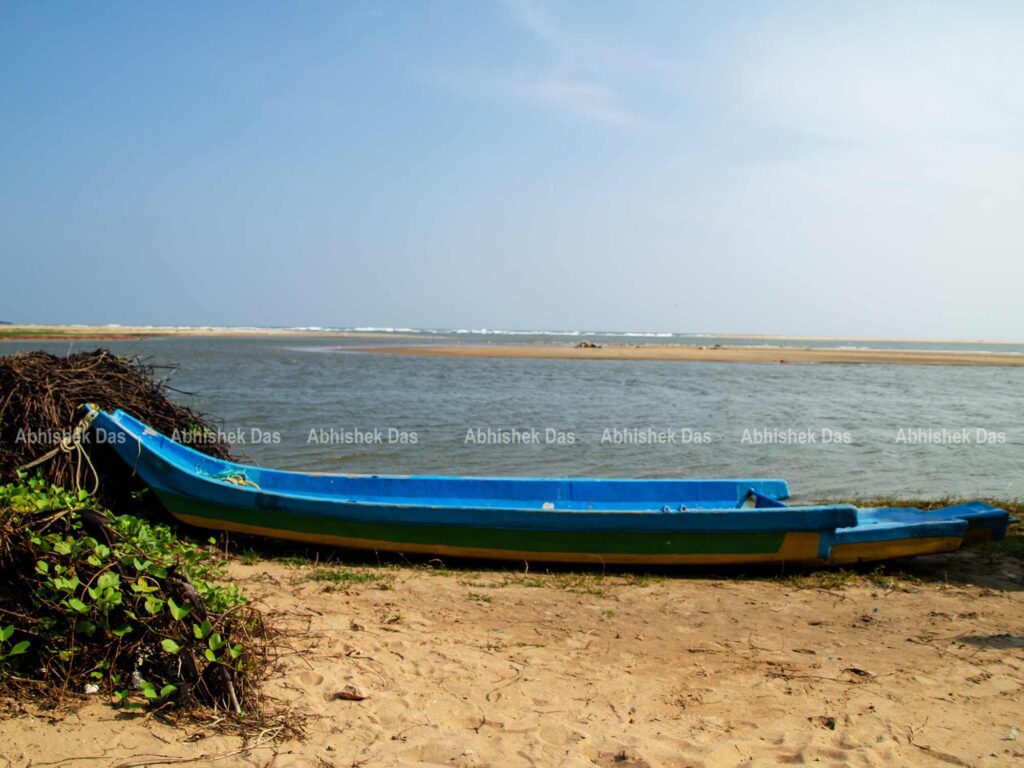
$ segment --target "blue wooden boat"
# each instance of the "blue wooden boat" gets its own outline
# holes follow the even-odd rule
[[[183,522],[205,528],[365,550],[525,561],[624,564],[725,564],[764,563],[843,564],[952,551],[966,543],[1004,537],[1009,519],[1006,512],[978,501],[926,512],[918,509],[859,509],[848,504],[787,507],[788,485],[781,479],[651,480],[305,474],[244,465],[214,459],[156,432],[124,411],[99,412],[93,426],[141,478],[173,516]]]

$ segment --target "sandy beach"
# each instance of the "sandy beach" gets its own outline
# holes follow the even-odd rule
[[[860,364],[905,365],[1012,366],[1024,366],[1024,355],[1015,353],[949,352],[895,349],[845,349],[804,347],[718,346],[668,344],[614,345],[591,347],[495,344],[490,346],[474,345],[404,345],[365,347],[353,351],[365,353],[473,358],[519,358],[542,359],[666,361],[779,364]]]
[[[578,347],[571,339],[560,345],[526,344],[474,344],[428,343],[363,346],[349,350],[359,353],[468,358],[501,358],[715,362],[775,364],[849,364],[992,366],[1024,366],[1024,354],[1011,352],[948,351],[872,348],[871,343],[914,343],[907,339],[807,337],[750,335],[742,338],[779,342],[778,346],[662,343],[654,344],[609,344],[592,347]],[[127,340],[163,337],[288,338],[344,339],[422,341],[423,335],[396,332],[202,326],[58,325],[0,325],[0,341],[107,340]],[[822,342],[842,342],[858,346],[849,348],[799,346],[797,342],[811,340]],[[975,341],[990,347],[1014,343],[1003,341]],[[928,340],[928,343],[947,343],[953,346],[967,342]]]
[[[1024,572],[1019,561],[962,553],[914,560],[889,575],[736,578],[736,574],[640,576],[402,567],[293,566],[270,560],[231,564],[231,574],[265,606],[292,646],[269,682],[269,692],[307,722],[304,741],[243,740],[195,725],[175,729],[156,718],[123,714],[95,701],[72,713],[0,721],[1,766],[155,766],[187,762],[225,766],[666,766],[764,766],[781,764],[971,766],[1006,765],[1024,759],[1022,703],[1024,699]],[[344,691],[367,697],[359,702],[337,696]]]

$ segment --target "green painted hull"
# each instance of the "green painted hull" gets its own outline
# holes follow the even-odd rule
[[[448,525],[420,525],[372,523],[266,510],[244,509],[210,505],[194,499],[158,491],[160,502],[177,518],[186,523],[214,530],[232,531],[316,544],[329,544],[364,550],[415,553],[440,553],[460,556],[560,562],[568,561],[732,563],[792,560],[794,537],[803,537],[805,559],[812,562],[817,556],[817,535],[780,532],[679,532],[667,535],[663,532],[581,531],[520,530]]]

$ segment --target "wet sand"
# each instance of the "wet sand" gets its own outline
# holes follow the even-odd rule
[[[424,567],[360,568],[368,582],[314,580],[314,566],[287,566],[274,561],[230,565],[232,575],[267,608],[293,647],[269,682],[269,692],[307,721],[305,741],[251,742],[193,725],[178,730],[154,718],[126,715],[96,701],[55,721],[30,716],[0,723],[0,765],[22,768],[68,760],[76,767],[166,765],[184,761],[222,766],[621,766],[637,768],[811,763],[824,766],[1004,766],[1024,760],[1024,575],[1020,562],[962,553],[914,560],[896,577],[859,577],[846,582],[683,574],[649,578],[487,570],[432,570]],[[359,702],[335,697],[346,685],[368,698]]]
[[[597,348],[583,348],[570,346],[511,345],[398,345],[363,347],[351,351],[363,353],[471,358],[518,358],[541,359],[665,361],[779,364],[852,364],[899,365],[1024,366],[1024,353],[948,352],[894,349],[846,349],[799,347],[727,346],[720,347],[670,344],[608,345]]]

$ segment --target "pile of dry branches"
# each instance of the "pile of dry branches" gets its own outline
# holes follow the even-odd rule
[[[219,458],[231,458],[229,449],[196,411],[171,400],[166,382],[157,377],[157,368],[139,359],[124,359],[104,350],[59,357],[39,351],[0,357],[0,693],[30,693],[28,700],[62,702],[68,693],[113,697],[121,706],[224,712],[237,724],[265,724],[270,716],[259,688],[272,659],[274,645],[262,615],[226,577],[220,553],[213,547],[180,539],[170,526],[142,518],[135,477],[112,450],[93,439],[80,442],[81,450],[59,451],[26,473],[16,470],[48,454],[83,418],[82,404],[91,403],[105,410],[122,408],[164,433],[187,432],[211,435],[211,439],[194,447]],[[95,468],[99,491],[79,485],[77,458],[83,452]],[[289,733],[298,726],[282,725]]]
[[[21,353],[0,358],[0,478],[13,476],[15,470],[55,448],[83,416],[82,405],[90,402],[106,410],[121,408],[166,435],[175,431],[210,434],[211,439],[193,443],[195,448],[218,458],[231,459],[229,446],[218,439],[219,431],[210,429],[201,415],[169,398],[169,386],[157,375],[160,369],[140,359],[123,359],[104,349],[60,357],[43,352]],[[84,446],[102,478],[98,498],[101,505],[116,511],[129,508],[132,493],[137,487],[128,468],[109,451],[87,439]],[[61,452],[39,467],[47,480],[54,485],[73,488],[76,474],[76,455]]]

